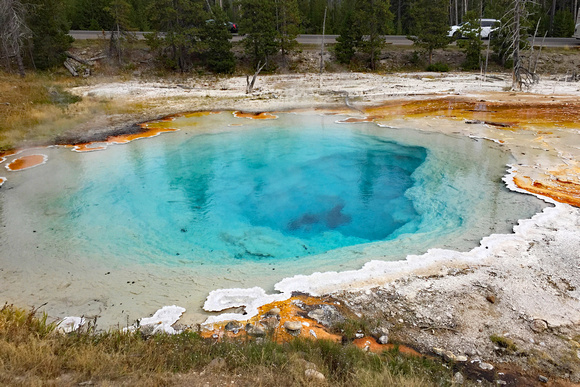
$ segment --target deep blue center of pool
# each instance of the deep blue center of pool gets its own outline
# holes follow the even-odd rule
[[[425,160],[427,153],[424,147],[407,146],[347,129],[326,130],[319,126],[292,128],[273,126],[255,128],[237,128],[217,134],[198,134],[178,143],[166,143],[146,158],[141,157],[130,160],[114,173],[108,168],[94,172],[89,181],[74,196],[72,202],[81,205],[75,221],[99,224],[103,214],[115,214],[115,221],[99,228],[99,239],[139,250],[150,244],[153,261],[159,252],[178,255],[183,259],[212,256],[245,259],[281,258],[318,254],[341,247],[395,238],[402,231],[413,232],[413,222],[419,216],[405,193],[413,184],[412,174]],[[70,228],[82,231],[86,226],[79,225]]]

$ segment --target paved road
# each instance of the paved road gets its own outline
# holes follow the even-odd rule
[[[97,31],[84,31],[72,30],[68,34],[79,40],[90,39],[109,38],[109,32]],[[572,38],[546,38],[544,44],[545,47],[563,47],[580,45],[580,40]],[[320,45],[322,42],[322,35],[299,35],[297,39],[298,43],[310,45]],[[387,44],[391,44],[399,46],[408,46],[412,45],[412,41],[409,40],[404,36],[389,35],[385,37]],[[336,43],[336,39],[339,35],[326,35],[323,42],[331,44]],[[235,34],[232,34],[232,41],[236,42],[242,40],[243,36]],[[135,32],[137,38],[143,40],[145,32]],[[536,38],[536,45],[540,45],[542,42],[542,38]]]

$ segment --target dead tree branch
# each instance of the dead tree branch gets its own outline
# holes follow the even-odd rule
[[[253,76],[251,81],[250,82],[249,77],[247,74],[246,78],[247,84],[246,90],[246,94],[248,94],[252,93],[255,83],[257,77],[261,70],[266,66],[267,62],[267,59],[262,65],[260,60],[258,63],[257,68],[257,69]]]
[[[22,50],[24,46],[24,42],[29,39],[31,35],[31,31],[25,23],[26,9],[22,3],[18,0],[0,0],[0,58],[4,58],[4,66],[9,71],[11,67],[11,58],[15,58],[17,65],[19,74],[24,78],[25,72],[22,54]]]

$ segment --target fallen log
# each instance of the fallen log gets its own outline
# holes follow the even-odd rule
[[[67,57],[76,61],[87,66],[92,66],[92,64],[88,61],[78,57],[67,51],[65,54]]]
[[[75,68],[67,61],[65,61],[64,64],[65,68],[75,77],[77,77],[79,75]]]
[[[90,61],[95,61],[108,58],[108,55],[102,55],[98,56],[95,57],[91,58],[90,57]]]

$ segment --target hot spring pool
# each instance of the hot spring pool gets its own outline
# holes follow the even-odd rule
[[[51,315],[100,315],[102,324],[122,323],[142,316],[170,303],[187,307],[191,320],[199,319],[200,307],[210,289],[259,286],[271,292],[274,283],[285,277],[319,271],[356,269],[371,259],[395,260],[436,247],[467,250],[477,245],[481,238],[492,233],[509,233],[518,219],[529,218],[547,205],[534,197],[508,191],[501,180],[511,156],[494,143],[409,129],[382,128],[372,123],[340,124],[341,116],[284,113],[274,120],[249,120],[225,112],[211,115],[184,115],[158,125],[180,130],[151,139],[110,146],[107,150],[80,154],[58,148],[42,149],[48,157],[46,165],[19,172],[10,172],[0,192],[0,240],[2,248],[0,294],[4,300],[22,305],[38,305],[45,302]]]

